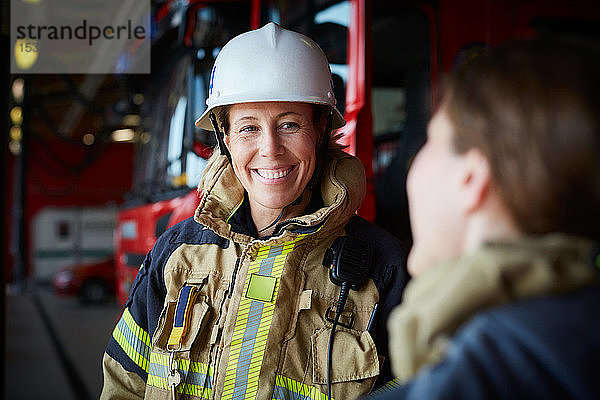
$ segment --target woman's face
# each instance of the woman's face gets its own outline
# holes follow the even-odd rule
[[[315,128],[312,108],[309,104],[288,102],[265,102],[233,105],[229,111],[230,130],[225,137],[225,142],[231,154],[234,171],[248,193],[251,207],[257,207],[272,210],[279,210],[296,200],[304,190],[313,174],[316,158],[316,144],[319,136]]]
[[[407,178],[407,190],[411,228],[413,236],[413,245],[407,263],[410,274],[415,276],[436,264],[459,256],[462,249],[465,231],[464,199],[461,198],[461,184],[464,179],[465,160],[463,155],[455,153],[452,143],[453,127],[445,111],[441,109],[433,117],[429,124],[427,141],[414,160]]]

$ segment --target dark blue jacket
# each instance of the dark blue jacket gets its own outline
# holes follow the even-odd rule
[[[566,294],[549,296],[525,300],[480,312],[458,330],[442,362],[423,370],[405,385],[374,397],[379,400],[394,399],[585,399],[600,399],[600,287],[591,287]]]

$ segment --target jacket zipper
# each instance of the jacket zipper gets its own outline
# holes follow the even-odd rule
[[[228,298],[231,298],[235,284],[236,278],[240,263],[240,258],[238,257],[235,264],[234,269],[228,290]]]
[[[210,344],[209,357],[208,364],[211,369],[216,372],[218,368],[219,359],[218,348],[217,344],[219,343],[222,330],[219,326],[222,319],[227,317],[223,315],[223,309],[226,299],[230,299],[232,294],[235,283],[236,278],[240,263],[240,259],[239,256],[236,260],[229,287],[225,292],[219,306],[219,317],[216,326],[218,330],[215,336],[214,341]],[[211,376],[211,385],[213,388],[217,378],[216,374],[213,376]],[[206,381],[203,386],[203,393],[205,388]]]

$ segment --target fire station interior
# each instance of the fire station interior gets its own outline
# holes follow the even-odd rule
[[[444,74],[463,58],[512,38],[573,33],[600,40],[600,10],[589,2],[481,1],[304,0],[196,1],[151,0],[150,4],[151,40],[150,73],[31,73],[24,69],[4,75],[5,99],[2,181],[4,219],[3,242],[3,394],[6,399],[98,399],[102,385],[101,358],[143,257],[160,234],[177,221],[192,216],[197,199],[195,189],[216,141],[212,133],[193,126],[194,119],[204,111],[212,65],[221,47],[234,36],[272,20],[311,37],[322,47],[330,62],[338,108],[355,119],[357,129],[348,133],[354,146],[348,148],[364,162],[370,191],[359,213],[398,237],[408,251],[411,242],[405,186],[409,165],[425,140],[428,120],[435,108]],[[2,42],[7,54],[18,57],[10,26],[9,1],[2,1]]]

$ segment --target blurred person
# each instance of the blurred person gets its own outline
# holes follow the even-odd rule
[[[333,399],[353,399],[370,392],[373,387],[390,379],[385,323],[391,309],[399,303],[406,276],[401,246],[392,236],[356,215],[366,192],[365,174],[360,160],[343,152],[331,132],[346,123],[336,108],[328,62],[320,48],[310,38],[272,23],[232,39],[219,53],[212,72],[207,109],[196,123],[199,127],[215,131],[219,149],[211,157],[198,188],[202,198],[194,216],[166,231],[157,241],[141,267],[124,310],[105,353],[103,399],[146,398],[256,399],[289,398],[322,399],[329,381]],[[373,262],[362,288],[351,291],[334,337],[331,370],[326,363],[333,313],[341,288],[330,281],[329,270],[322,265],[327,251],[338,236],[360,237],[372,246]]]
[[[410,168],[407,187],[414,244],[406,263],[413,278],[405,290],[402,304],[393,311],[388,323],[392,369],[399,387],[379,392],[378,399],[600,399],[600,288],[599,284],[600,194],[600,60],[598,48],[587,42],[536,40],[510,43],[469,61],[449,77],[441,104],[429,124],[427,141]]]

